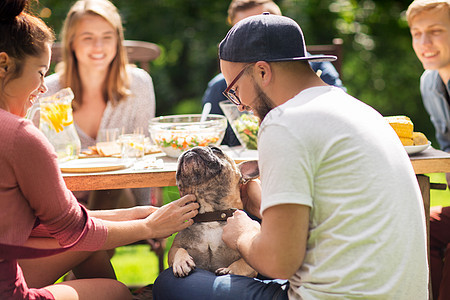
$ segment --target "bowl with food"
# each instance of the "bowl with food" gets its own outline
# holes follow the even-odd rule
[[[224,116],[211,114],[207,116],[205,120],[201,121],[201,114],[190,114],[188,115],[178,115],[162,116],[151,119],[149,123],[149,132],[154,143],[160,147],[167,156],[177,158],[183,152],[196,146],[209,146],[207,145],[219,146],[224,136],[227,125],[227,120]]]
[[[259,127],[259,118],[255,116],[252,112],[244,111],[239,111],[238,107],[234,104],[229,101],[223,101],[219,103],[219,105],[224,113],[233,131],[237,137],[242,146],[250,150],[257,150],[257,139]]]
[[[389,123],[396,133],[408,154],[414,154],[422,152],[430,147],[431,143],[425,135],[425,134],[421,132],[415,131],[414,125],[410,118],[406,116],[402,115],[396,116],[388,116],[383,118]]]

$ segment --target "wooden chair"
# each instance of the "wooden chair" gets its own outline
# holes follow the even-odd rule
[[[444,183],[430,183],[430,189],[442,190],[446,190],[447,189],[447,185]]]
[[[337,60],[332,62],[332,63],[336,69],[340,76],[342,76],[341,72],[342,64],[342,50],[343,40],[340,38],[334,38],[332,42],[332,44],[318,45],[307,45],[307,51],[311,54],[317,55],[318,54],[332,55],[337,56]]]
[[[138,63],[138,66],[148,72],[150,71],[149,63],[154,60],[160,56],[161,51],[159,46],[153,43],[143,41],[125,40],[123,44],[126,48],[128,57],[130,63]]]
[[[129,40],[125,40],[123,43],[127,51],[129,62],[137,65],[148,72],[150,71],[150,67],[149,63],[159,57],[161,52],[160,47],[156,44],[148,42],[142,41]],[[56,63],[62,61],[62,54],[61,43],[57,42],[52,45],[52,52],[51,63]]]

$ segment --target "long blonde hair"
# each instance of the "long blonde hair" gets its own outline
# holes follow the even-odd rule
[[[115,57],[112,62],[104,84],[103,91],[105,102],[110,101],[114,104],[122,100],[130,94],[129,88],[130,84],[126,69],[128,62],[127,54],[123,42],[124,38],[122,21],[117,9],[112,3],[107,0],[78,0],[71,8],[65,20],[61,34],[62,46],[62,62],[56,66],[56,70],[60,75],[61,87],[69,87],[73,90],[75,97],[73,102],[74,110],[81,106],[82,87],[79,72],[77,66],[78,63],[74,52],[72,49],[72,45],[78,25],[83,16],[90,14],[99,16],[105,19],[116,30],[117,36],[117,52]]]

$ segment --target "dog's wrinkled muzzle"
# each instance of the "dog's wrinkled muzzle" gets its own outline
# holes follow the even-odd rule
[[[177,182],[182,180],[184,185],[189,185],[196,186],[205,182],[220,175],[224,166],[223,161],[220,156],[224,157],[221,149],[216,147],[195,147],[183,153],[179,158],[178,163],[178,167],[176,175]]]

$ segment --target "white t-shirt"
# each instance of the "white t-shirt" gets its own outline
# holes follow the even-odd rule
[[[428,266],[427,261],[425,219],[421,194],[410,160],[400,141],[388,123],[374,109],[334,87],[316,87],[302,91],[297,96],[271,111],[262,122],[259,134],[258,147],[262,186],[262,212],[269,207],[281,204],[299,204],[311,207],[306,254],[302,266],[290,280],[289,299],[428,299]]]

